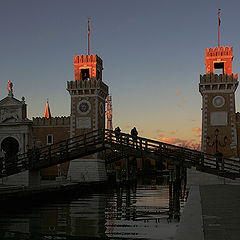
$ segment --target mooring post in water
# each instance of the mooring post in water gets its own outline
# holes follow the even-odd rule
[[[169,198],[172,198],[172,182],[173,174],[172,170],[169,170]]]
[[[116,178],[116,183],[118,183],[119,184],[121,180],[121,170],[120,166],[116,166],[115,168]]]
[[[132,170],[132,176],[133,180],[136,180],[137,178],[137,159],[134,157],[132,161],[132,167],[133,165]]]
[[[175,172],[174,189],[174,217],[175,219],[179,219],[180,215],[180,196],[181,184],[180,167],[180,166],[176,164],[175,167]]]
[[[172,195],[173,191],[172,187],[173,183],[172,185],[173,181],[173,171],[171,170],[169,170],[169,219],[172,219],[173,211],[173,193]]]
[[[126,188],[126,220],[130,220],[130,215],[131,211],[130,213],[131,201],[131,196],[130,185],[127,185]]]
[[[126,183],[128,183],[130,179],[129,172],[130,174],[129,167],[129,156],[127,156],[126,159],[126,167],[125,165],[126,169]]]
[[[181,175],[180,180],[181,178],[180,187],[181,190],[180,191],[181,195],[180,196],[182,200],[185,196],[186,191],[187,175],[187,171],[185,167],[183,166],[181,166]]]

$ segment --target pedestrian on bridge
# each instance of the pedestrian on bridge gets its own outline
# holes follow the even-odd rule
[[[131,134],[133,141],[133,148],[136,144],[136,149],[137,147],[137,142],[138,130],[137,132],[136,127],[135,127],[131,130]]]
[[[114,131],[115,135],[117,141],[119,141],[121,133],[121,131],[120,127],[116,127]]]

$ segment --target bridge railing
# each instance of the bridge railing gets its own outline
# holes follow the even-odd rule
[[[79,152],[80,149],[86,149],[87,147],[94,146],[103,142],[102,136],[104,132],[100,130],[94,130],[96,131],[86,133],[66,140],[58,142],[54,144],[39,149],[40,151],[39,158],[37,158],[37,160],[44,161],[51,161],[51,159],[55,159],[53,160],[56,161],[56,158],[62,159],[61,158],[65,157],[66,159],[67,155]]]
[[[123,147],[128,147],[135,148],[141,151],[151,152],[157,154],[161,154],[167,157],[172,158],[178,159],[180,161],[188,162],[193,165],[198,166],[204,167],[208,167],[231,172],[239,173],[240,168],[240,164],[239,160],[232,159],[226,158],[219,158],[214,155],[187,148],[166,143],[162,142],[141,137],[136,137],[136,138],[129,134],[122,133],[116,135],[114,131],[109,130],[105,130],[106,134],[106,141],[119,145]]]
[[[71,138],[40,148],[34,148],[25,153],[16,156],[10,159],[5,160],[5,171],[12,174],[13,173],[29,169],[46,167],[66,161],[71,160],[70,156],[77,156],[78,152],[82,152],[85,151],[87,156],[89,147],[100,145],[108,147],[108,144],[111,144],[112,149],[118,151],[126,151],[130,150],[140,152],[151,153],[163,156],[167,158],[173,158],[179,162],[188,163],[193,166],[197,166],[215,168],[226,171],[239,173],[240,166],[240,162],[237,160],[225,158],[216,158],[216,156],[198,151],[162,142],[141,137],[135,137],[129,134],[121,133],[117,134],[113,131],[105,129],[100,129],[90,132]]]
[[[26,152],[15,156],[11,158],[6,159],[4,163],[3,170],[8,175],[16,173],[24,170],[33,169],[42,165],[47,165],[48,162],[51,166],[53,161],[55,165],[58,164],[58,160],[62,163],[62,157],[67,158],[68,155],[77,152],[81,149],[85,149],[90,146],[93,146],[98,144],[102,144],[104,141],[104,131],[100,129],[90,132],[71,138],[49,145],[39,148],[34,147]]]

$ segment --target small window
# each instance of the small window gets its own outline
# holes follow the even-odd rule
[[[215,62],[214,65],[214,73],[217,74],[224,74],[224,62]]]
[[[47,145],[53,144],[53,134],[48,134],[47,137]]]
[[[81,69],[81,80],[84,80],[89,78],[89,69]]]

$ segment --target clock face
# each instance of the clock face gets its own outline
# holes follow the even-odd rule
[[[89,113],[91,109],[91,105],[89,101],[85,100],[81,100],[78,104],[78,108],[77,109],[79,113],[83,114],[87,114]]]
[[[215,96],[213,99],[212,104],[213,102],[214,107],[219,108],[223,106],[224,106],[225,102],[225,101],[224,97],[220,96]]]

